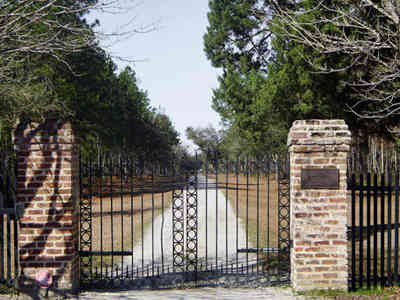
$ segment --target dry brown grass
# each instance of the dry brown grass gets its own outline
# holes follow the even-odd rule
[[[147,229],[155,218],[170,207],[172,202],[172,191],[170,187],[171,178],[154,178],[154,180],[149,177],[147,178],[135,178],[132,183],[130,180],[122,183],[119,178],[113,178],[113,184],[111,188],[110,181],[101,183],[101,189],[99,181],[94,187],[97,192],[96,196],[92,196],[92,251],[132,251],[135,246],[140,243]],[[117,263],[121,260],[121,256],[104,256],[102,261],[105,266],[112,262]],[[96,266],[101,261],[100,256],[94,259]]]
[[[172,196],[170,191],[169,193],[143,194],[136,196],[125,195],[121,197],[93,198],[92,211],[93,218],[92,222],[93,230],[93,250],[100,250],[109,251],[132,250],[134,246],[140,242],[142,238],[142,234],[155,218],[161,214],[163,210],[167,209],[171,206]]]
[[[278,185],[274,176],[250,176],[230,174],[220,174],[218,177],[218,189],[224,193],[231,205],[235,213],[237,213],[242,223],[248,231],[250,243],[255,247],[261,248],[270,247],[277,247],[278,233]],[[212,180],[216,179],[215,175],[208,177]]]

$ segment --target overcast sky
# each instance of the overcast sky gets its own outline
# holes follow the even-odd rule
[[[203,36],[206,31],[208,6],[208,0],[144,0],[126,14],[95,14],[101,25],[100,30],[109,33],[117,29],[134,18],[134,23],[130,24],[130,28],[136,28],[157,22],[157,29],[148,33],[134,35],[127,40],[123,40],[107,48],[113,55],[133,59],[137,62],[131,65],[136,72],[142,89],[147,90],[152,106],[157,107],[162,107],[172,120],[184,143],[188,143],[184,133],[185,128],[189,126],[205,126],[209,124],[219,127],[219,117],[211,108],[212,89],[217,87],[217,70],[213,68],[207,59],[203,50]],[[127,64],[126,62],[116,61],[120,68]]]

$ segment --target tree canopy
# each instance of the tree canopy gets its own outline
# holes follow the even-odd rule
[[[37,121],[47,118],[54,118],[72,121],[85,152],[111,151],[115,153],[135,155],[143,159],[164,160],[171,155],[179,141],[178,134],[168,116],[152,107],[146,91],[142,90],[139,86],[135,71],[129,66],[117,74],[117,67],[110,57],[98,44],[94,29],[95,24],[88,24],[84,18],[89,9],[102,8],[112,5],[116,1],[78,0],[63,1],[59,0],[43,1],[23,0],[25,1],[3,1],[0,5],[0,16],[3,20],[0,25],[0,112],[0,139],[9,139],[11,130],[18,119]]]
[[[399,88],[399,68],[400,62],[397,55],[400,45],[400,13],[398,1],[388,0],[379,1],[363,0],[353,0],[348,2],[338,1],[299,1],[294,7],[290,9],[276,5],[276,9],[283,35],[292,40],[318,52],[330,56],[344,56],[348,58],[344,64],[335,64],[331,61],[320,62],[309,56],[305,57],[315,69],[322,73],[328,74],[346,71],[352,74],[346,82],[358,100],[353,103],[346,103],[348,108],[359,117],[373,119],[386,119],[400,115]]]
[[[224,136],[222,131],[217,131],[213,126],[209,125],[208,126],[195,128],[191,127],[186,128],[186,134],[188,139],[193,141],[193,142],[198,148],[202,152],[208,156],[206,157],[217,157],[221,155],[223,151],[221,146],[223,142]]]
[[[321,13],[316,9],[309,9],[316,7],[319,2],[307,0],[294,4],[283,1],[225,1],[211,0],[209,3],[210,11],[208,15],[209,23],[204,39],[204,49],[213,66],[221,68],[223,72],[219,79],[219,85],[213,95],[213,107],[220,115],[228,128],[233,128],[239,136],[248,142],[242,145],[244,151],[280,151],[285,148],[287,134],[293,120],[308,118],[344,118],[354,132],[365,135],[376,133],[390,135],[390,129],[399,122],[396,118],[372,119],[358,118],[350,108],[360,105],[360,96],[355,93],[353,86],[349,85],[359,74],[359,68],[350,68],[353,58],[345,53],[322,51],[316,47],[310,47],[305,43],[293,37],[297,34],[296,28],[287,23],[282,20],[283,13],[293,18],[297,14],[302,15],[301,24],[305,28],[314,21],[314,32]],[[318,64],[320,66],[336,66],[338,72],[320,72],[314,66]],[[322,26],[318,29],[321,34],[331,31],[333,37],[336,29],[331,26]],[[376,63],[366,67],[373,70]],[[329,16],[330,11],[324,11],[325,17]],[[308,9],[313,12],[305,16]]]
[[[265,69],[268,62],[268,55],[270,52],[270,42],[271,33],[266,24],[264,19],[265,15],[259,13],[264,11],[263,5],[257,0],[214,0],[209,2],[210,11],[208,15],[209,26],[204,37],[204,45],[206,54],[212,63],[214,67],[221,67],[225,69],[229,66],[236,70],[240,70],[240,62],[245,61],[251,68],[260,69]]]
[[[56,0],[44,1],[25,0],[21,1],[2,1],[0,5],[0,17],[2,21],[0,25],[0,96],[2,100],[3,107],[7,113],[6,117],[11,121],[22,114],[28,114],[41,115],[58,110],[59,112],[63,111],[62,102],[52,96],[54,84],[49,81],[49,62],[61,64],[71,68],[68,58],[71,54],[79,52],[89,47],[95,46],[95,36],[90,26],[83,18],[84,14],[90,9],[104,4],[98,4],[96,0],[76,0],[64,1]]]

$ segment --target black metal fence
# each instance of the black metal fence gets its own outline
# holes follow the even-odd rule
[[[18,220],[15,213],[14,209],[0,209],[0,293],[5,292],[12,286],[14,286],[19,273],[18,243]]]
[[[7,149],[0,151],[0,293],[7,293],[10,287],[14,285],[19,274],[18,233],[18,215],[15,204],[15,176],[14,169],[15,162],[13,152]]]
[[[174,162],[167,166],[145,164],[123,157],[99,156],[94,160],[81,160],[81,169],[80,231],[81,286],[86,289],[125,284],[130,288],[155,288],[215,285],[235,286],[250,285],[270,285],[289,281],[289,217],[290,209],[288,172],[287,168],[278,169],[285,164],[270,157],[255,159],[248,158],[235,160],[223,159],[201,160],[200,158],[189,163]]]
[[[400,284],[399,267],[399,232],[400,224],[399,215],[400,211],[399,202],[399,173],[392,174],[389,171],[385,174],[370,174],[352,175],[349,184],[349,188],[351,191],[351,206],[348,224],[351,224],[348,231],[350,247],[350,269],[351,289],[364,287],[391,286]]]

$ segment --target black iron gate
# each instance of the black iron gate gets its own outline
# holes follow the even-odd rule
[[[20,274],[19,261],[18,236],[19,228],[19,219],[23,211],[23,207],[19,206],[16,206],[15,169],[14,167],[15,163],[14,154],[12,150],[4,148],[0,144],[0,294],[8,293],[11,292],[11,288],[15,286],[18,278]]]
[[[7,293],[9,288],[15,286],[17,279],[19,275],[19,261],[18,238],[18,215],[14,208],[0,208],[0,294]]]
[[[288,162],[266,157],[261,158],[192,160],[180,162],[175,166],[158,164],[148,165],[120,157],[116,158],[111,155],[107,157],[99,156],[94,160],[81,161],[81,200],[80,239],[81,285],[86,289],[120,285],[130,288],[152,288],[204,286],[216,285],[227,286],[254,286],[287,283],[290,277],[289,254],[289,216],[290,212]]]
[[[348,236],[349,244],[350,288],[353,290],[364,287],[370,288],[380,286],[382,287],[400,285],[399,246],[400,210],[400,176],[397,170],[393,173],[390,172],[378,174],[352,174],[348,187],[351,192],[351,204],[349,217]]]

